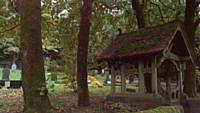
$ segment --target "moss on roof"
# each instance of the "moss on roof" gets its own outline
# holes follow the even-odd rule
[[[100,60],[106,60],[114,58],[118,58],[130,56],[129,57],[140,55],[143,55],[157,52],[161,52],[168,44],[170,40],[175,32],[177,28],[178,24],[177,22],[171,22],[169,23],[153,27],[141,29],[137,31],[128,33],[125,33],[118,36],[107,46],[99,56],[97,59]]]

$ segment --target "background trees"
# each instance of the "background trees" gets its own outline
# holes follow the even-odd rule
[[[85,87],[83,92],[87,93],[87,85],[86,81],[87,71],[85,71],[87,69],[86,64],[92,62],[93,64],[96,55],[106,46],[110,39],[114,38],[119,28],[124,32],[127,32],[137,30],[137,25],[140,28],[147,26],[148,27],[169,22],[176,19],[178,14],[180,20],[182,20],[187,27],[186,29],[193,45],[196,46],[195,43],[196,39],[200,39],[195,34],[199,34],[198,27],[199,21],[197,18],[199,17],[198,4],[195,0],[123,0],[119,1],[107,0],[95,0],[91,10],[91,4],[84,0],[83,5],[82,12],[87,13],[86,23],[84,18],[79,15],[82,4],[81,0],[41,0],[41,16],[35,15],[42,19],[35,21],[41,22],[42,35],[40,36],[40,32],[35,30],[40,28],[39,24],[33,28],[31,26],[36,24],[29,20],[22,20],[22,22],[27,25],[22,26],[22,30],[25,30],[21,36],[26,37],[22,43],[26,46],[22,46],[22,51],[30,51],[26,49],[30,47],[36,48],[32,45],[34,37],[39,37],[35,42],[41,44],[40,38],[42,37],[43,49],[44,52],[50,50],[57,51],[62,60],[62,70],[68,78],[72,78],[72,83],[75,79],[76,71],[76,62],[84,65],[78,65],[78,78],[81,78],[83,74],[85,79],[81,79]],[[0,5],[0,36],[2,40],[11,40],[14,46],[15,47],[19,47],[20,31],[19,22],[19,8],[12,2],[16,0],[1,0]],[[191,65],[188,65],[187,75],[185,77],[185,92],[190,96],[195,96],[195,74],[194,72],[195,66]],[[30,11],[28,7],[22,12],[22,19],[32,18],[25,10]],[[35,79],[40,79],[44,82],[43,76],[45,72],[41,71],[41,75],[38,75]],[[21,2],[34,7],[39,7],[39,0],[37,0],[37,6],[33,6],[23,0]],[[37,32],[35,35],[28,37],[28,32]],[[84,52],[82,53],[77,53],[77,46],[78,44],[83,46],[83,48],[79,46],[78,50]],[[34,51],[39,50],[39,54],[41,55],[41,47],[39,47]],[[39,66],[43,65],[43,61],[39,58],[41,60]],[[197,52],[199,52],[199,45],[197,45]],[[31,43],[30,45],[26,45],[25,43]],[[86,30],[83,34],[82,30]],[[32,57],[28,57],[29,61]],[[90,32],[89,34],[89,29],[91,26]],[[27,37],[31,39],[26,40]],[[30,29],[24,29],[27,28],[31,27]],[[26,18],[25,15],[29,15]],[[79,27],[81,28],[79,33]],[[81,87],[80,83],[78,87]],[[87,4],[89,7],[86,8]],[[79,40],[78,37],[78,32],[79,34]],[[35,60],[34,58],[31,63]],[[79,58],[84,58],[80,60]],[[83,69],[84,71],[79,71]],[[87,38],[90,37],[90,40]]]

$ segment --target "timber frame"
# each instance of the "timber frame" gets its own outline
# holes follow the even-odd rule
[[[111,94],[116,95],[116,76],[120,74],[121,82],[121,94],[126,94],[127,92],[126,87],[127,81],[127,76],[131,74],[137,74],[139,79],[138,94],[144,94],[147,92],[147,88],[145,86],[145,73],[151,73],[151,94],[156,95],[162,98],[166,102],[170,103],[176,101],[180,102],[180,98],[183,93],[183,81],[184,72],[186,68],[185,63],[186,61],[190,60],[194,63],[195,59],[195,55],[190,43],[184,30],[184,26],[179,22],[172,22],[157,28],[158,27],[151,28],[150,32],[146,33],[149,35],[153,34],[154,35],[151,37],[157,37],[161,36],[159,33],[165,34],[161,37],[167,37],[159,40],[164,45],[158,45],[154,42],[153,49],[149,49],[139,50],[133,49],[134,54],[130,54],[130,52],[124,53],[119,55],[116,51],[120,50],[123,46],[118,47],[115,45],[110,44],[97,59],[97,61],[102,62],[107,62],[108,66],[110,70],[111,80]],[[177,77],[177,83],[174,89],[172,85],[173,80],[169,72],[159,73],[159,69],[162,72],[162,66],[164,70],[170,70],[173,66],[176,71],[176,75],[172,75]],[[165,91],[161,92],[160,87],[161,89],[160,76],[166,78],[166,87]],[[125,42],[127,46],[129,42],[133,45],[137,45],[139,37],[137,40],[133,40],[135,36],[140,37],[140,35],[134,35],[135,32],[128,37],[133,36],[130,41]],[[168,30],[169,26],[171,30],[168,34],[171,33],[171,35],[167,36],[166,32],[160,30]],[[155,30],[159,29],[158,34],[153,32],[154,28]],[[145,28],[142,33],[140,30],[138,34],[145,33]],[[119,35],[116,39],[121,38]],[[123,42],[120,42],[122,46]],[[170,27],[175,27],[173,29]],[[141,50],[143,52],[141,55]],[[150,41],[152,40],[154,39],[150,39]],[[161,48],[154,48],[159,47]],[[108,54],[113,53],[110,55]],[[143,39],[143,37],[140,38]],[[165,40],[165,42],[162,41]],[[109,49],[110,53],[108,51]]]

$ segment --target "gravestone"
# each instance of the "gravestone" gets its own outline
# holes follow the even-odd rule
[[[7,66],[3,68],[2,72],[3,78],[2,79],[6,81],[9,81],[10,69],[9,70],[8,66]]]
[[[17,67],[17,66],[14,62],[11,67],[11,71],[14,72],[16,71]]]

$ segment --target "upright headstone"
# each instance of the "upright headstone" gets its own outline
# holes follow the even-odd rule
[[[9,81],[10,70],[8,66],[5,66],[2,71],[3,79],[3,80],[8,81]]]
[[[14,62],[11,67],[11,71],[14,72],[16,71],[17,67],[17,66]]]

